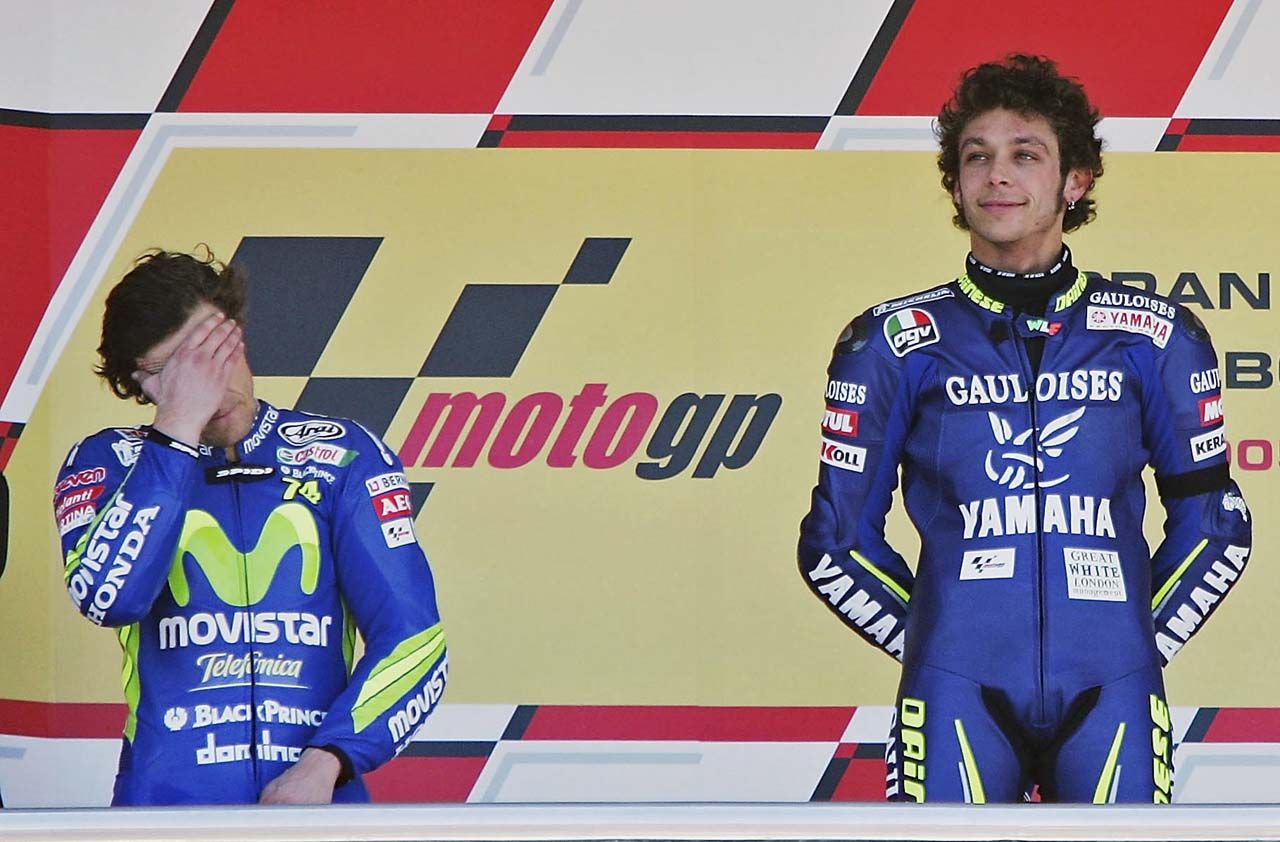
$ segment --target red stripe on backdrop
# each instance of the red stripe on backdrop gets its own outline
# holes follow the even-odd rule
[[[1062,73],[1081,79],[1093,102],[1107,116],[1172,116],[1231,5],[1231,0],[1201,0],[1179,3],[1175,14],[1166,0],[1081,0],[1069,4],[1053,0],[1030,0],[1013,6],[1005,0],[973,0],[963,3],[935,0],[915,3],[856,112],[863,115],[936,114],[965,69],[1016,52],[1045,54],[1057,62]]]
[[[598,740],[754,742],[838,742],[852,717],[854,707],[802,707],[592,706],[539,706],[521,739],[528,740]]]
[[[123,704],[77,703],[52,703],[18,700],[0,699],[0,733],[11,735],[44,738],[93,738],[108,739],[121,737],[128,708]]]
[[[1183,135],[1176,151],[1213,152],[1280,152],[1280,135]]]
[[[181,103],[181,112],[483,113],[494,111],[548,10],[551,0],[493,3],[468,0],[417,0],[413,2],[366,2],[362,0],[329,0],[320,8],[305,3],[276,0],[237,0]]]
[[[17,439],[7,437],[0,439],[0,472],[6,467],[11,456],[17,444]]]
[[[373,801],[381,803],[405,803],[428,802],[465,803],[489,757],[407,757],[401,756],[364,777]]]
[[[817,132],[726,132],[704,131],[687,132],[567,131],[506,131],[499,146],[517,148],[711,148],[734,149],[814,149],[822,135]]]
[[[0,145],[5,163],[5,189],[0,192],[0,250],[4,255],[3,318],[0,322],[0,398],[7,393],[49,302],[141,132],[137,130],[59,130],[0,125]]]
[[[884,760],[872,758],[853,758],[832,794],[830,801],[837,802],[885,801],[886,796],[886,764]]]
[[[1280,742],[1280,709],[1272,708],[1223,708],[1218,710],[1204,737],[1202,742]]]

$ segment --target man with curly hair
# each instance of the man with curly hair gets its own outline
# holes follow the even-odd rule
[[[1042,57],[1016,55],[968,70],[938,117],[939,167],[959,227],[970,232],[970,251],[958,280],[865,310],[840,334],[828,372],[818,483],[800,532],[799,563],[804,582],[847,626],[903,663],[903,671],[888,748],[888,796],[897,801],[1017,802],[1037,784],[1042,799],[1075,802],[1169,802],[1172,792],[1172,729],[1161,670],[1216,608],[1244,570],[1251,544],[1250,515],[1228,469],[1217,362],[1208,334],[1194,313],[1160,296],[1141,294],[1078,270],[1062,236],[1095,218],[1092,191],[1103,172],[1097,114],[1082,86]],[[915,571],[886,541],[883,526],[900,473],[905,506],[922,539]],[[1144,468],[1151,465],[1167,517],[1163,542],[1151,553],[1143,535]]]
[[[69,594],[87,620],[116,629],[124,654],[123,684],[128,708],[113,805],[234,803],[311,804],[369,800],[361,776],[395,756],[439,700],[447,674],[447,660],[430,570],[414,533],[408,486],[400,463],[378,438],[355,422],[277,408],[256,398],[243,340],[244,279],[236,269],[187,254],[160,251],[143,256],[107,297],[97,371],[117,396],[156,406],[153,422],[142,427],[104,429],[75,445],[59,472],[54,498]],[[364,655],[353,660],[356,630],[366,642]]]

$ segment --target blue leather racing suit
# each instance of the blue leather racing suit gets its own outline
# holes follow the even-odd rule
[[[408,484],[396,455],[355,422],[278,409],[261,401],[254,426],[229,462],[222,449],[192,448],[147,428],[106,429],[78,443],[59,472],[54,504],[66,562],[65,580],[78,610],[94,623],[115,628],[124,652],[123,681],[128,710],[113,804],[250,803],[309,746],[324,746],[344,762],[334,801],[368,801],[362,776],[400,751],[440,698],[447,675],[447,658],[430,569],[415,536]],[[364,655],[352,663],[357,628],[365,643]]]
[[[1160,670],[1216,608],[1241,573],[1250,554],[1250,515],[1228,469],[1217,358],[1199,318],[1177,304],[1076,271],[1065,256],[1071,274],[1048,300],[1043,316],[1029,315],[993,298],[968,273],[954,282],[864,311],[840,336],[828,371],[819,478],[799,539],[799,569],[808,586],[846,625],[904,664],[888,751],[888,795],[904,801],[1015,801],[1035,782],[1046,800],[1163,802],[1172,795],[1172,734]],[[922,541],[915,572],[885,540],[884,525],[900,472],[904,506]],[[1166,515],[1163,541],[1152,554],[1143,535],[1144,467],[1151,465]]]

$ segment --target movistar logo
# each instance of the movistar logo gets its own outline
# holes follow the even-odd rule
[[[317,586],[320,563],[319,537],[314,519],[307,507],[299,503],[291,502],[280,505],[270,513],[254,546],[243,552],[235,547],[216,520],[207,512],[195,508],[187,512],[168,579],[169,587],[178,605],[185,606],[190,602],[190,590],[183,559],[189,555],[200,569],[220,600],[231,606],[246,607],[259,603],[270,588],[281,562],[291,549],[298,547],[301,552],[300,587],[305,594],[313,594]]]

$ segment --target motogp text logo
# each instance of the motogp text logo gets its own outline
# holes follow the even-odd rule
[[[571,468],[579,461],[591,469],[614,469],[628,462],[642,448],[651,461],[637,462],[634,473],[642,479],[666,479],[682,473],[702,451],[691,474],[696,478],[712,478],[720,468],[739,469],[754,457],[783,402],[780,394],[734,394],[721,414],[727,395],[683,393],[663,409],[657,396],[646,392],[632,392],[611,398],[604,383],[587,383],[570,399],[549,391],[534,392],[509,404],[505,392],[429,393],[398,455],[407,466],[470,468],[484,455],[490,467],[505,469],[518,469],[539,460],[553,468]]]

